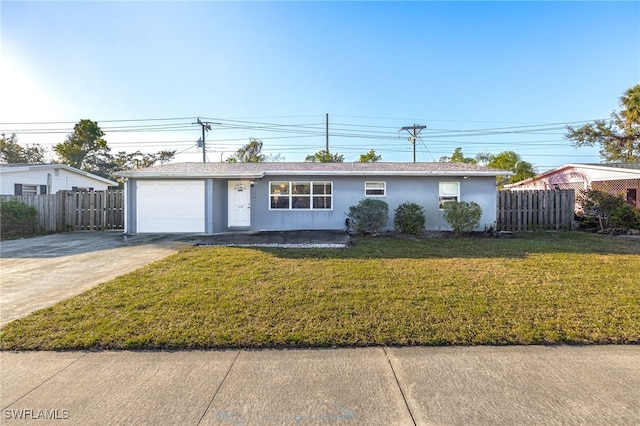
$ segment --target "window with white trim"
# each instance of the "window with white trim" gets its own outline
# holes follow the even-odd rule
[[[269,183],[270,199],[270,209],[287,209],[291,210],[295,209],[312,210],[330,210],[332,207],[332,182],[324,181],[274,181]]]
[[[377,181],[375,182],[371,181],[369,182],[365,182],[365,196],[386,196],[386,182],[382,181]]]
[[[449,202],[455,202],[459,201],[460,195],[460,186],[459,182],[439,182],[439,208],[440,210],[444,209],[445,204]]]

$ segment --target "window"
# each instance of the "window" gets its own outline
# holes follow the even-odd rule
[[[14,184],[14,195],[47,195],[47,185],[38,185],[18,184]]]
[[[275,181],[269,183],[270,197],[270,209],[332,209],[332,182],[308,182],[310,181],[294,182]]]
[[[444,205],[448,202],[455,202],[459,201],[459,182],[439,182],[439,209],[444,209]]]
[[[386,196],[386,182],[365,182],[365,196]]]

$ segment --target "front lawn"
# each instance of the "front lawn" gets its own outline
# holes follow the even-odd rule
[[[580,233],[519,234],[513,239],[469,238],[433,239],[357,238],[349,249],[305,249],[194,247],[98,286],[78,296],[6,325],[0,333],[0,350],[191,348],[417,345],[601,343],[640,343],[640,241]]]

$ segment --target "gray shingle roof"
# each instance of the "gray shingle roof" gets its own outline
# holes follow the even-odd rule
[[[487,176],[510,175],[510,171],[491,169],[483,166],[461,163],[432,162],[426,163],[387,162],[365,163],[356,162],[352,163],[324,163],[290,162],[244,163],[221,163],[174,163],[155,166],[143,169],[117,173],[119,176],[131,178],[163,178],[174,177],[178,178],[231,177],[257,178],[268,175],[408,175],[425,176],[429,175],[442,176],[448,175],[465,176]]]

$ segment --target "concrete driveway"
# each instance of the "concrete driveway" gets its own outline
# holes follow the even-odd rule
[[[18,240],[1,242],[0,249],[0,326],[80,293],[100,283],[134,270],[174,253],[183,248],[193,245],[186,236],[148,234],[132,236],[126,236],[120,231],[100,231],[64,233]]]

